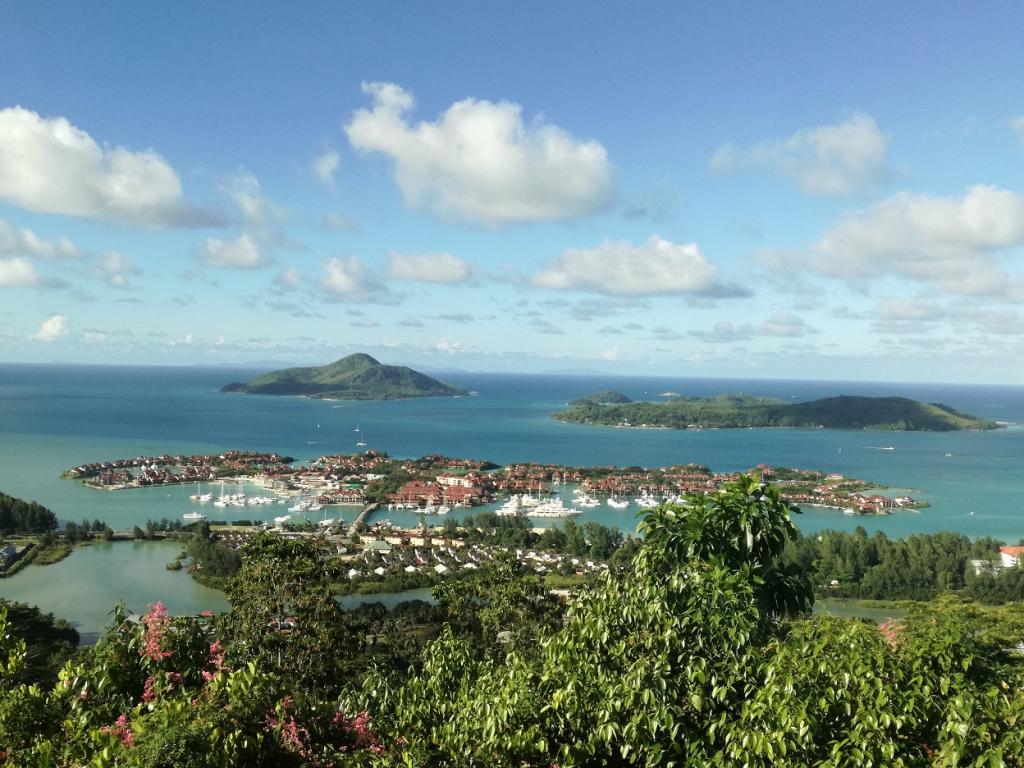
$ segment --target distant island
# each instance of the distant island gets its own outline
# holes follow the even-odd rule
[[[466,395],[466,391],[443,383],[431,377],[405,366],[384,365],[369,355],[356,353],[322,367],[296,367],[270,372],[247,383],[232,383],[222,387],[221,391],[232,393],[303,396],[313,398],[355,400],[385,400],[421,397],[436,397]]]
[[[569,406],[583,405],[592,404],[597,405],[620,404],[627,404],[635,402],[631,398],[615,390],[604,390],[576,400],[570,401]]]
[[[663,402],[640,402],[612,403],[599,399],[610,394],[603,392],[571,402],[568,407],[552,415],[559,421],[626,427],[653,427],[683,429],[710,428],[786,427],[902,431],[948,431],[997,429],[997,423],[966,414],[941,403],[924,403],[901,397],[840,396],[793,404],[778,399],[737,395],[722,395],[714,397],[679,397]]]

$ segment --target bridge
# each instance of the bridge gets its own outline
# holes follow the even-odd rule
[[[365,506],[363,510],[357,516],[350,525],[348,529],[348,535],[355,533],[360,524],[366,521],[372,513],[378,509],[380,505],[379,503],[372,503]]]

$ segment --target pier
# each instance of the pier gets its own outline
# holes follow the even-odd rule
[[[359,513],[350,525],[348,530],[349,536],[357,531],[359,524],[365,522],[373,512],[377,510],[380,505],[379,503],[372,503],[365,506],[363,510]]]

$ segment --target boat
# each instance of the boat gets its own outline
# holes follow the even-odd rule
[[[544,502],[538,506],[529,509],[523,514],[527,517],[534,518],[562,518],[582,514],[581,510],[573,508],[566,507],[561,499],[556,499]]]
[[[278,525],[289,522],[292,518],[291,514],[287,514],[281,516],[275,517],[273,522]]]
[[[442,505],[437,508],[437,515],[445,515],[449,513],[451,508],[447,505]]]
[[[190,496],[190,500],[194,502],[205,503],[212,500],[212,493],[201,493],[201,484],[197,482],[196,487],[196,493]]]
[[[630,502],[627,500],[620,500],[612,497],[607,500],[607,505],[615,509],[624,509],[629,507]]]
[[[186,513],[182,516],[184,520],[191,521],[198,521],[206,519],[205,515],[199,512],[194,511],[192,512]]]

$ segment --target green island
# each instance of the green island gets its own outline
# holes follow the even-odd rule
[[[368,354],[357,353],[345,357],[325,366],[289,368],[270,372],[246,383],[230,383],[220,390],[230,393],[301,396],[322,399],[355,400],[386,400],[425,397],[445,397],[467,395],[466,391],[446,384],[406,366],[383,365]]]
[[[567,528],[543,544],[523,521],[477,517],[465,536],[504,542],[462,576],[436,584],[432,600],[343,610],[331,590],[347,566],[320,539],[262,532],[249,537],[232,558],[213,554],[208,531],[194,531],[193,553],[235,570],[222,584],[231,608],[219,615],[172,616],[159,601],[138,617],[115,605],[108,629],[93,647],[75,649],[75,636],[56,619],[20,605],[0,604],[0,766],[74,765],[213,768],[240,766],[407,768],[411,766],[754,766],[1019,766],[1024,752],[1024,581],[1020,564],[1006,565],[998,555],[1024,550],[947,534],[896,541],[861,531],[801,537],[778,487],[744,475],[709,493],[690,493],[643,511],[638,538],[587,542],[588,531]],[[607,565],[588,578],[565,581],[570,595],[555,594],[538,569],[547,544],[557,549],[612,547]],[[900,600],[900,618],[880,623],[813,611],[817,594]]]
[[[593,396],[572,401],[566,408],[553,414],[553,418],[567,422],[623,427],[688,429],[776,427],[895,431],[948,431],[997,429],[998,423],[966,414],[942,403],[924,403],[901,397],[836,396],[807,402],[791,403],[778,399],[745,395],[721,395],[713,397],[675,397],[665,402],[627,402],[607,399],[615,393],[603,392]]]

